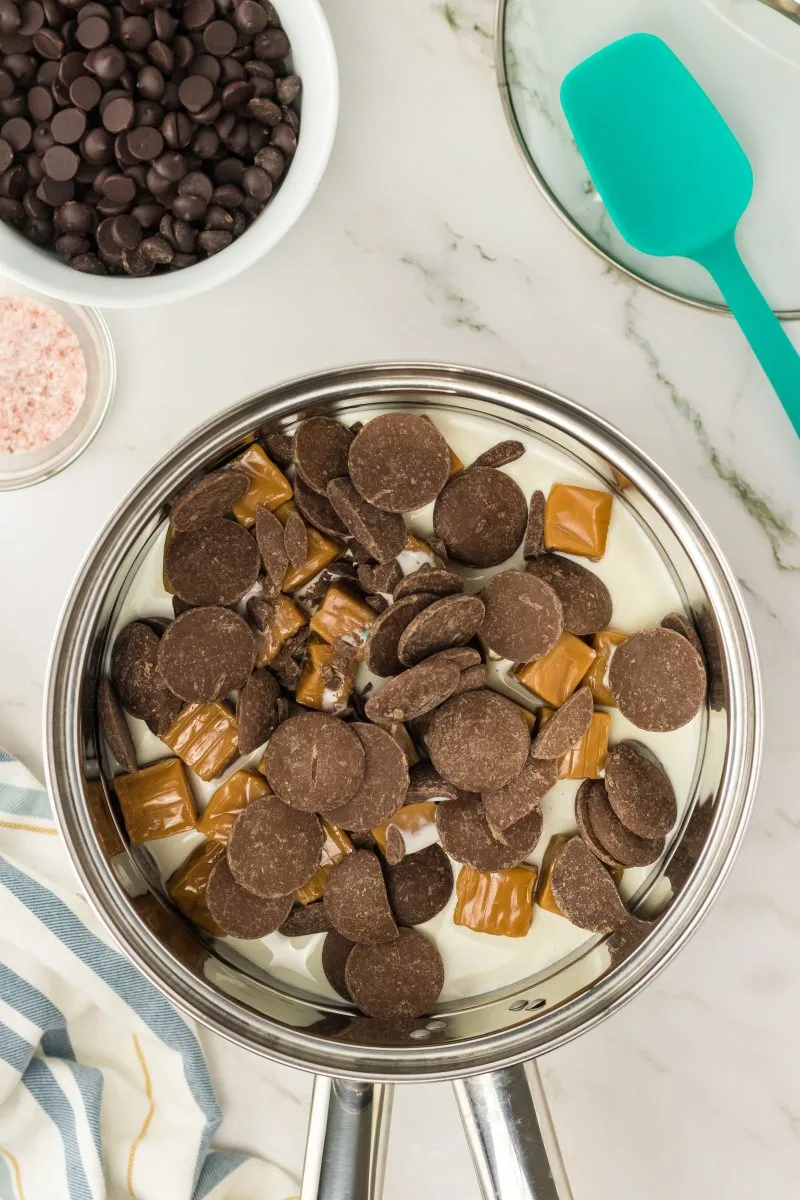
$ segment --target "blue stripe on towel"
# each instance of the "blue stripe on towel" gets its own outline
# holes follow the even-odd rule
[[[201,1172],[194,1195],[194,1200],[202,1200],[230,1174],[248,1160],[248,1155],[237,1151],[212,1151],[208,1156]]]
[[[12,1030],[4,1023],[0,1023],[0,1057],[22,1076],[28,1066],[35,1052],[36,1046],[27,1041]]]
[[[21,815],[44,819],[52,819],[52,814],[47,793],[42,790],[9,785],[0,784],[0,809],[5,812],[16,815]]]
[[[67,1184],[71,1200],[90,1200],[92,1193],[84,1168],[79,1146],[74,1112],[66,1095],[47,1064],[34,1056],[21,1080],[33,1097],[52,1120],[58,1129],[64,1146],[67,1171]]]

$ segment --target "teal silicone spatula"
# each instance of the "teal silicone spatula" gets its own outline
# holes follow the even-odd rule
[[[604,204],[623,237],[638,250],[657,256],[682,256],[696,261],[710,272],[770,380],[796,431],[800,435],[800,358],[741,259],[735,241],[736,227],[752,196],[753,178],[748,158],[717,109],[680,60],[660,38],[647,34],[636,34],[612,43],[582,62],[567,75],[561,88],[561,101],[576,142]]]

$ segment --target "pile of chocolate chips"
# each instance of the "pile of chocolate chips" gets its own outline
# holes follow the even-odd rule
[[[545,696],[577,660],[584,675],[595,654],[588,642],[611,622],[613,605],[607,588],[590,569],[554,550],[602,556],[610,518],[611,494],[556,484],[547,499],[537,490],[529,501],[502,467],[525,452],[518,441],[496,445],[463,469],[430,419],[417,414],[391,412],[351,429],[325,416],[306,419],[291,438],[279,434],[248,450],[227,466],[195,481],[174,503],[163,565],[176,616],[169,625],[137,620],[119,633],[99,707],[107,742],[127,774],[117,779],[117,791],[131,838],[142,841],[195,825],[216,842],[198,851],[168,889],[176,901],[192,893],[191,917],[207,930],[241,938],[326,933],[321,964],[331,985],[369,1017],[410,1020],[430,1011],[443,987],[444,968],[435,942],[415,928],[442,910],[453,892],[452,859],[460,865],[456,921],[480,931],[520,936],[530,927],[536,871],[525,864],[543,834],[542,799],[560,777],[584,778],[575,803],[579,836],[553,838],[540,881],[539,902],[588,930],[638,937],[647,927],[626,911],[611,871],[656,861],[677,815],[675,794],[661,765],[633,741],[579,757],[578,775],[561,770],[587,741],[598,714],[593,686],[607,690],[627,718],[646,730],[675,730],[696,715],[706,695],[706,669],[693,626],[674,613],[659,628],[620,636],[609,669],[592,686],[578,674],[544,719],[487,685],[487,662],[505,660],[508,677],[533,667]],[[178,785],[172,809],[164,778],[185,764],[208,780],[236,758],[238,753],[258,753],[258,773],[241,768],[228,777],[197,822],[189,785]],[[179,758],[139,770],[120,700],[126,711],[147,721]],[[522,548],[522,569],[499,569],[475,596],[449,563],[497,568]],[[434,503],[429,542],[409,537],[404,515]],[[360,663],[374,676],[360,693],[353,684]],[[416,570],[403,571],[409,545],[417,557]]]
[[[138,276],[187,267],[226,248],[259,215],[280,183],[296,148],[300,119],[295,105],[302,83],[285,65],[292,48],[270,0],[121,0],[116,4],[89,0],[0,0],[0,218],[39,246],[51,246],[71,266],[87,273]]]

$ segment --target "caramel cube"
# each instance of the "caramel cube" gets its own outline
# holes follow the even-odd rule
[[[234,506],[233,512],[239,522],[248,527],[254,526],[258,508],[265,507],[273,511],[291,498],[293,494],[291,485],[285,475],[269,458],[261,446],[257,444],[253,444],[231,464],[248,475],[250,482],[248,490],[240,502]]]
[[[616,707],[616,701],[607,684],[608,670],[615,648],[624,642],[629,635],[617,629],[609,628],[595,633],[592,642],[596,657],[585,678],[585,682],[590,686],[595,704],[611,707]]]
[[[587,732],[579,743],[558,761],[559,779],[573,779],[602,778],[607,758],[611,719],[610,714],[603,712],[594,712]],[[540,722],[543,727],[554,715],[554,709],[543,707],[540,711]]]
[[[186,765],[205,781],[212,780],[231,762],[238,752],[238,734],[234,716],[228,708],[217,702],[192,702],[183,709],[162,739]]]
[[[301,567],[297,568],[290,565],[281,585],[284,592],[293,592],[300,588],[339,557],[343,551],[342,546],[306,523],[308,542],[308,555],[306,561]],[[275,514],[284,526],[289,514],[298,511],[293,501],[287,501],[275,510]]]
[[[183,762],[178,758],[168,758],[133,773],[118,776],[113,783],[121,806],[123,817],[131,842],[139,844],[187,831],[195,827],[196,817],[195,803]]]
[[[409,767],[416,765],[420,760],[416,747],[405,725],[400,722],[395,722],[385,727],[385,728],[402,749],[408,763]]]
[[[409,854],[425,848],[436,840],[435,822],[437,805],[435,801],[423,801],[402,806],[386,825],[373,828],[371,832],[382,853],[386,854],[387,829],[391,826],[399,830],[405,845],[405,852]]]
[[[464,470],[464,464],[452,449],[448,447],[450,461],[449,478],[451,478]]]
[[[274,605],[274,611],[269,623],[264,631],[256,633],[256,667],[261,668],[274,661],[283,646],[308,623],[308,617],[293,601],[283,594],[279,594]]]
[[[106,795],[102,781],[97,778],[85,781],[84,792],[90,817],[101,851],[106,859],[110,859],[123,852],[125,847],[113,817]]]
[[[225,854],[225,847],[216,840],[204,843],[197,847],[182,866],[176,870],[167,882],[167,891],[173,901],[185,916],[196,925],[215,936],[222,936],[222,932],[209,913],[206,901],[206,888],[209,876],[213,867]]]
[[[325,838],[320,866],[310,880],[294,893],[294,899],[305,906],[323,897],[325,884],[332,866],[354,850],[353,844],[346,832],[322,818],[322,822]]]
[[[544,539],[547,551],[555,550],[596,559],[604,554],[610,521],[613,497],[609,492],[562,484],[554,484],[546,500]]]
[[[347,707],[355,678],[357,665],[355,656],[348,662],[344,671],[334,670],[334,662],[343,662],[335,647],[317,638],[311,638],[308,647],[308,655],[296,689],[296,701],[307,707],[330,713],[338,713]]]
[[[510,869],[494,872],[479,871],[467,866],[461,866],[456,883],[456,905],[453,919],[455,924],[464,926],[478,932],[499,936],[524,937],[529,931],[533,916],[533,896],[538,872],[534,866],[523,864]]]
[[[560,706],[571,696],[583,679],[596,657],[596,652],[573,634],[564,632],[555,646],[548,654],[513,669],[513,674],[527,689],[539,696],[547,703],[555,707]]]
[[[409,554],[414,556],[413,565],[409,565],[409,570],[413,570],[422,565],[427,565],[438,567],[442,566],[442,561],[427,542],[413,534],[408,534],[402,554]]]
[[[338,584],[334,584],[327,591],[320,606],[310,620],[310,630],[328,643],[334,643],[338,638],[359,650],[366,638],[367,631],[376,618],[375,611],[356,597],[350,590]]]
[[[569,834],[558,834],[551,837],[544,854],[540,871],[536,893],[536,903],[541,907],[560,916],[563,915],[556,901],[552,891],[552,877],[555,861],[562,848],[575,835]]]
[[[221,842],[227,842],[234,823],[239,814],[254,800],[271,793],[271,788],[262,775],[252,771],[241,769],[236,771],[217,789],[197,822],[196,829],[209,838]]]

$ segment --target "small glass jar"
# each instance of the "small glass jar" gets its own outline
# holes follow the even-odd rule
[[[100,428],[108,410],[116,386],[116,357],[109,330],[101,314],[94,308],[75,306],[38,293],[9,279],[0,278],[0,296],[24,297],[51,309],[61,316],[75,333],[85,360],[87,372],[86,391],[82,402],[72,422],[60,436],[33,451],[14,454],[0,454],[0,491],[27,487],[49,478],[75,461],[89,445]]]

